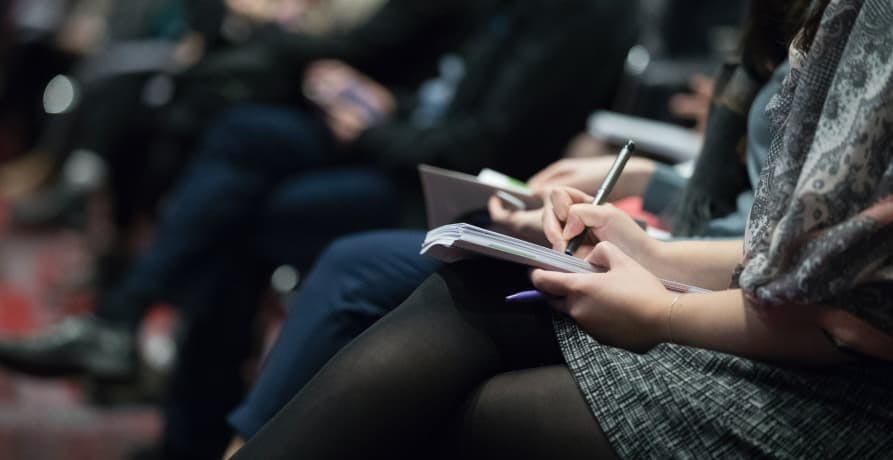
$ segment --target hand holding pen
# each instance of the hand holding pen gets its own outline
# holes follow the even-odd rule
[[[602,184],[599,188],[592,202],[593,205],[598,206],[604,203],[613,188],[617,182],[625,166],[635,149],[635,143],[629,140],[618,155],[605,178]],[[565,249],[565,253],[572,256],[585,238],[586,231],[585,230],[572,238]]]

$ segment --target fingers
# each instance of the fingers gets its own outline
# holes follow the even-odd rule
[[[367,128],[369,124],[361,110],[351,106],[342,104],[327,112],[327,123],[336,139],[340,142],[345,143],[353,141],[361,132]]]
[[[508,222],[512,212],[505,207],[501,199],[495,195],[492,195],[488,201],[488,209],[492,222],[500,224],[505,224]]]
[[[694,74],[690,80],[689,85],[694,93],[704,97],[711,98],[714,91],[714,83],[713,79],[702,74]]]
[[[633,260],[618,247],[612,243],[608,242],[599,242],[590,253],[585,260],[593,265],[604,268],[609,270],[627,264]]]
[[[563,229],[562,238],[569,239],[579,234],[588,228],[599,239],[605,239],[602,230],[606,228],[610,223],[622,219],[632,220],[630,217],[610,204],[595,206],[588,204],[575,204],[569,208],[567,212],[568,216]],[[633,221],[631,225],[636,225]]]
[[[561,221],[560,223],[551,209],[544,209],[542,224],[543,230],[547,240],[552,244],[553,249],[559,252],[563,252],[566,247],[567,242],[563,237],[563,227]]]
[[[549,182],[560,176],[564,175],[568,173],[567,162],[564,160],[560,160],[553,163],[530,178],[527,182],[530,187],[535,189],[544,187]]]
[[[699,97],[687,94],[678,94],[671,97],[670,102],[670,112],[681,118],[689,119],[697,116],[703,112],[709,109],[709,105],[705,105],[705,101]]]
[[[323,76],[335,72],[348,71],[350,68],[341,61],[328,59],[316,60],[308,66],[305,72],[305,76]]]
[[[576,189],[563,187],[553,189],[549,196],[549,200],[555,213],[557,218],[562,222],[566,222],[568,217],[568,212],[573,205],[583,203],[592,203],[593,197],[583,192]]]
[[[568,208],[565,224],[562,233],[562,239],[569,239],[574,237],[587,230],[587,227],[591,227],[602,226],[606,224],[609,217],[596,206],[585,204],[576,204]]]
[[[532,271],[531,276],[531,280],[534,286],[540,291],[544,293],[559,297],[566,297],[581,292],[585,284],[585,275],[574,273],[564,273],[537,269]]]
[[[337,103],[339,95],[358,80],[354,71],[349,67],[339,61],[329,60],[322,60],[312,63],[305,72],[302,90],[307,98],[324,108],[329,108]]]
[[[568,239],[564,237],[564,226],[568,216],[568,211],[570,207],[576,203],[591,202],[592,197],[578,190],[567,188],[556,188],[544,198],[544,210],[542,224],[545,235],[547,239],[553,246],[556,251],[564,251]]]
[[[574,316],[575,305],[579,305],[579,300],[585,295],[586,286],[593,286],[599,282],[598,275],[574,273],[563,273],[538,269],[531,272],[531,282],[539,291],[554,296],[548,302],[554,309],[567,315]]]

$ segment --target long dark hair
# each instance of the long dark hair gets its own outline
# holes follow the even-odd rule
[[[750,0],[750,12],[744,24],[741,42],[741,53],[742,63],[747,71],[759,81],[764,81],[769,78],[774,70],[787,57],[789,45],[803,25],[812,0]],[[829,0],[823,0],[817,3],[827,4]]]
[[[815,0],[812,10],[807,15],[803,25],[802,31],[795,44],[798,48],[805,52],[808,51],[816,35],[824,13],[830,3],[831,0]]]
[[[712,103],[703,148],[692,175],[681,198],[673,209],[672,226],[673,233],[678,236],[701,236],[711,219],[728,214],[736,209],[738,194],[750,186],[744,158],[747,121],[750,105],[762,84],[768,81],[774,71],[786,58],[790,44],[803,25],[811,4],[811,0],[751,0],[749,14],[744,24],[741,46],[741,66],[731,64],[724,66],[716,85],[716,94]]]

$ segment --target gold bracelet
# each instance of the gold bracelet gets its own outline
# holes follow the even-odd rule
[[[674,343],[672,331],[672,318],[673,312],[679,300],[683,295],[678,293],[669,306],[667,316],[667,322],[666,326],[668,343]]]

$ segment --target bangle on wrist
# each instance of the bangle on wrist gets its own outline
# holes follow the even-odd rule
[[[677,294],[674,298],[670,304],[667,311],[666,324],[666,334],[668,343],[675,343],[673,336],[672,329],[672,318],[674,310],[683,294]]]

